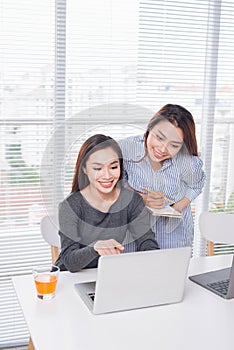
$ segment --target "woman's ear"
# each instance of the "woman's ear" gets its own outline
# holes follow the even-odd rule
[[[85,175],[87,175],[85,167],[82,167],[82,169]]]

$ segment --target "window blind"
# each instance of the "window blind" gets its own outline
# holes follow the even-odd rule
[[[87,108],[90,108],[98,105],[114,103],[136,103],[136,74],[137,52],[138,26],[138,3],[136,0],[130,1],[121,0],[117,2],[113,0],[100,0],[98,3],[93,0],[85,1],[71,1],[67,2],[67,106],[67,116],[68,118]],[[92,113],[94,121],[101,121],[100,116],[95,118],[95,108]],[[118,121],[126,119],[124,115],[120,115]],[[112,120],[111,114],[109,115],[108,122]]]
[[[0,122],[1,186],[0,240],[1,245],[0,296],[1,301],[0,332],[0,347],[21,345],[28,342],[29,334],[11,282],[11,277],[19,274],[30,273],[32,266],[50,261],[50,249],[41,237],[39,225],[41,217],[46,214],[55,212],[59,201],[70,192],[71,184],[77,153],[82,142],[93,133],[100,132],[106,133],[117,139],[143,130],[142,114],[146,109],[136,106],[136,78],[138,6],[137,2],[93,1],[71,1],[67,3],[63,0],[39,2],[24,0],[19,3],[13,0],[7,1],[1,0],[1,13],[3,28],[0,34],[3,67],[1,71],[2,105]]]
[[[157,110],[166,103],[174,103],[179,104],[190,110],[196,121],[199,147],[207,175],[207,181],[203,192],[193,204],[195,215],[195,232],[194,255],[205,254],[205,242],[201,239],[198,227],[199,214],[204,210],[219,210],[233,212],[234,170],[234,161],[232,155],[233,139],[234,135],[233,94],[233,24],[234,9],[232,1],[177,1],[173,0],[165,1],[141,0],[139,8],[139,45],[137,73],[137,102],[149,108]],[[224,247],[218,251],[225,251]]]
[[[54,1],[45,1],[23,0],[19,2],[12,0],[6,1],[0,0],[1,15],[0,50],[1,63],[0,74],[1,88],[0,133],[0,263],[0,347],[13,346],[24,344],[28,341],[29,334],[11,281],[12,276],[31,272],[32,266],[45,263],[51,260],[49,247],[42,239],[39,226],[40,219],[45,213],[40,188],[40,164],[44,149],[53,130],[54,100],[54,71],[55,15]]]

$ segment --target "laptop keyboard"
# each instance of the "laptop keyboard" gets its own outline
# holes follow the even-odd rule
[[[224,295],[227,295],[229,283],[229,279],[225,279],[227,280],[224,280],[208,284],[206,285],[209,286],[211,288]]]
[[[93,291],[92,293],[88,293],[88,295],[92,300],[93,301],[94,301],[95,295],[95,293]]]

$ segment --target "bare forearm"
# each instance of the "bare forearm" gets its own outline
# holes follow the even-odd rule
[[[172,207],[176,210],[180,212],[186,207],[190,204],[190,200],[186,197],[183,197],[181,200],[173,204]]]

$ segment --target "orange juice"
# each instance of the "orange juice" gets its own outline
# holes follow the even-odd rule
[[[52,265],[43,265],[45,266],[41,266],[33,267],[32,271],[34,278],[38,298],[42,299],[43,300],[49,300],[53,298],[55,296],[55,292],[58,278],[60,270],[58,266]]]
[[[48,274],[44,273],[46,274],[43,274],[35,276],[35,282],[38,294],[42,295],[47,294],[53,294],[55,291],[56,286],[57,282],[57,276],[52,275]]]

